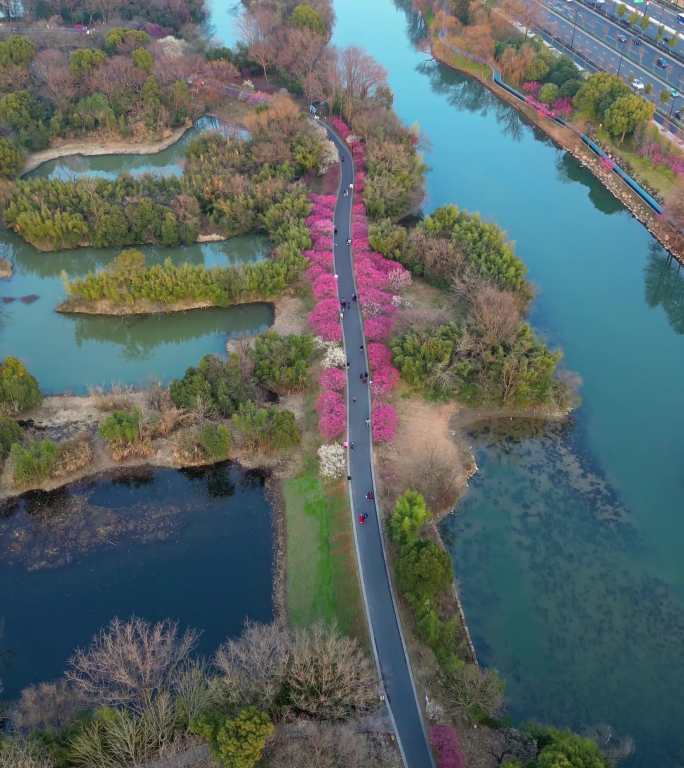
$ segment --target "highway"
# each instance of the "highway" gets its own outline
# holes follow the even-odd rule
[[[370,428],[366,421],[371,415],[371,396],[369,384],[361,380],[361,375],[368,371],[363,324],[360,305],[351,298],[357,293],[353,271],[353,245],[346,245],[351,235],[351,216],[354,194],[341,194],[354,180],[354,167],[351,153],[346,143],[328,126],[329,135],[336,145],[341,161],[340,188],[338,192],[334,223],[336,228],[334,251],[334,260],[340,300],[351,302],[351,307],[342,314],[343,339],[349,365],[347,379],[348,435],[348,470],[351,478],[349,489],[360,577],[373,648],[387,704],[393,721],[404,763],[407,768],[435,768],[428,741],[404,643],[389,574],[377,502],[366,499],[366,494],[372,490],[377,500],[373,468],[373,447]],[[364,525],[359,523],[359,514],[369,513]]]
[[[633,42],[638,36],[630,32],[621,25],[576,0],[544,0],[540,5],[538,24],[568,47],[580,54],[602,70],[618,74],[629,84],[636,78],[651,86],[653,92],[640,91],[641,95],[651,100],[665,113],[674,112],[684,107],[684,94],[672,97],[672,91],[684,93],[684,66],[671,55],[660,50],[641,38],[639,46]],[[665,60],[668,64],[664,69],[655,65],[658,58]],[[666,91],[670,98],[664,105],[660,98],[660,93]]]

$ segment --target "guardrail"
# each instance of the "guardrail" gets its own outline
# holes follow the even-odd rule
[[[663,209],[659,202],[634,179],[612,160],[602,148],[598,145],[585,133],[581,133],[580,137],[585,144],[600,158],[611,164],[611,170],[614,172],[658,214],[663,213]]]

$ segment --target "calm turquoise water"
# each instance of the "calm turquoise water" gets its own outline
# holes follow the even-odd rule
[[[134,176],[149,173],[164,176],[181,176],[184,165],[184,154],[187,144],[203,132],[219,130],[227,135],[246,136],[246,131],[222,125],[214,118],[208,116],[200,118],[190,130],[186,132],[180,140],[170,147],[155,154],[141,155],[109,155],[93,156],[73,155],[46,162],[27,175],[30,178],[45,178],[67,180],[87,176],[112,179],[125,172]]]
[[[13,354],[23,359],[46,393],[72,392],[80,395],[95,386],[109,387],[113,384],[145,385],[154,380],[165,382],[180,375],[204,354],[224,354],[227,338],[264,331],[273,321],[272,305],[258,304],[219,309],[192,311],[176,315],[120,318],[61,315],[54,310],[65,298],[62,274],[74,277],[106,266],[115,256],[119,249],[83,249],[47,254],[37,251],[12,233],[2,230],[0,234],[0,254],[13,262],[15,272],[10,280],[0,282],[0,358]],[[188,261],[209,266],[232,265],[264,258],[268,251],[268,243],[264,238],[249,236],[222,242],[175,248],[143,248],[150,263],[170,258],[177,263]]]
[[[270,509],[264,495],[263,480],[259,475],[240,471],[235,465],[224,464],[205,469],[186,470],[150,469],[95,477],[49,494],[30,494],[0,508],[0,582],[3,586],[0,604],[0,674],[9,698],[27,684],[59,677],[76,645],[86,645],[95,632],[115,616],[126,618],[134,614],[153,621],[171,618],[202,631],[199,652],[210,654],[227,636],[239,634],[245,617],[264,622],[272,620],[272,594],[273,540]]]
[[[684,535],[684,411],[680,395],[684,372],[684,281],[667,267],[664,254],[645,230],[578,164],[479,85],[441,67],[414,47],[420,24],[392,0],[337,0],[336,44],[363,46],[387,68],[398,112],[408,124],[418,122],[427,141],[428,181],[426,211],[451,200],[504,226],[526,264],[539,293],[531,314],[536,329],[565,351],[567,367],[581,375],[583,404],[569,428],[538,437],[498,442],[484,435],[475,442],[481,471],[459,511],[444,524],[480,658],[499,669],[507,681],[511,714],[518,720],[536,718],[579,728],[605,721],[637,742],[631,766],[668,768],[684,764],[684,565],[681,554]]]

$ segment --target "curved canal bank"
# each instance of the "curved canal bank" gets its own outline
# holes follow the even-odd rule
[[[535,718],[581,729],[604,721],[637,745],[629,766],[675,768],[683,745],[679,714],[684,704],[684,666],[678,649],[684,629],[684,574],[679,553],[684,524],[681,518],[681,469],[678,463],[684,425],[677,384],[684,374],[681,301],[684,289],[681,276],[667,267],[667,253],[585,168],[480,84],[438,64],[415,48],[421,24],[398,0],[337,2],[336,44],[363,46],[387,68],[398,114],[408,123],[418,122],[429,143],[426,211],[453,200],[506,228],[539,291],[531,316],[536,328],[565,349],[567,366],[582,376],[583,405],[567,427],[546,427],[540,435],[472,437],[480,470],[458,512],[441,527],[452,553],[466,612],[480,661],[498,667],[507,681],[511,713],[516,721]]]

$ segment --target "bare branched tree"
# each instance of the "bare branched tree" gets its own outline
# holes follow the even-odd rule
[[[519,300],[512,292],[500,290],[490,284],[481,284],[475,290],[471,297],[471,317],[482,338],[483,344],[488,347],[512,340],[519,326],[521,316]]]
[[[378,701],[374,669],[356,640],[340,635],[336,627],[319,624],[293,634],[275,624],[263,625],[248,623],[240,639],[230,640],[219,649],[214,662],[222,674],[221,684],[227,698],[239,706],[254,705],[271,711],[274,716],[287,713],[327,720],[343,719],[368,710]]]
[[[88,649],[78,649],[70,660],[66,677],[86,699],[95,704],[121,705],[140,711],[153,700],[160,691],[172,686],[174,677],[196,645],[198,634],[193,630],[179,632],[177,623],[167,620],[154,624],[135,617],[124,623],[116,618],[95,637]]]
[[[353,119],[354,107],[356,102],[374,95],[377,89],[387,85],[387,72],[379,63],[363,50],[357,47],[352,46],[341,51],[339,59],[341,85],[344,93],[345,109],[348,120]]]
[[[288,683],[290,706],[297,712],[318,719],[330,720],[343,719],[371,709],[377,702],[377,683],[373,667],[355,639],[340,635],[336,628],[318,623],[308,629],[296,631],[292,656],[288,671]]]
[[[484,714],[490,717],[495,716],[500,710],[503,704],[504,683],[495,670],[481,668],[475,664],[466,663],[459,669],[441,675],[440,681],[445,691],[448,706],[456,715],[468,718]]]
[[[62,679],[55,682],[43,683],[28,687],[22,690],[19,701],[10,709],[10,720],[15,730],[20,731],[43,730],[51,728],[61,728],[67,725],[85,705],[78,693]]]
[[[277,624],[258,624],[248,621],[240,638],[228,641],[218,649],[214,662],[222,674],[224,686],[228,695],[242,705],[253,705],[265,709],[271,708],[285,682],[288,661],[292,648],[292,638],[286,630]]]
[[[250,57],[262,67],[265,79],[268,79],[267,71],[269,66],[273,65],[277,58],[277,45],[274,34],[279,24],[278,15],[268,8],[259,6],[245,10],[238,20],[238,29],[241,35],[243,42],[247,45]]]

